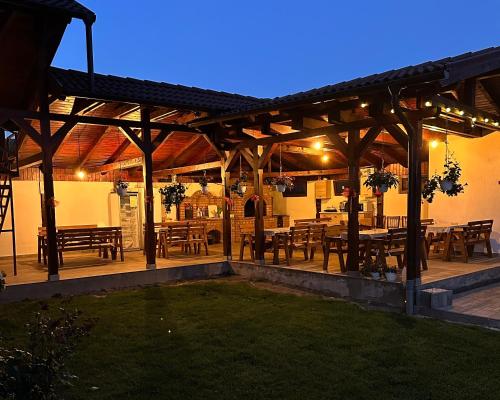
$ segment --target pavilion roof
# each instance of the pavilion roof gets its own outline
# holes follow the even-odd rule
[[[379,91],[387,91],[388,86],[401,86],[434,82],[443,87],[453,84],[461,80],[487,73],[500,68],[500,47],[492,47],[474,52],[468,52],[460,55],[422,63],[417,65],[412,65],[346,81],[288,95],[273,98],[266,102],[246,106],[226,113],[229,117],[234,114],[235,116],[249,112],[256,112],[289,107],[353,95],[359,96]]]
[[[182,108],[193,110],[225,112],[236,109],[253,106],[265,102],[265,100],[247,96],[174,84],[114,76],[110,75],[95,74],[95,84],[94,89],[90,91],[88,75],[86,72],[56,68],[50,68],[50,75],[59,86],[62,94],[69,96],[85,97],[103,100],[108,100],[167,107]]]
[[[89,9],[85,7],[75,0],[0,0],[1,3],[11,4],[17,7],[22,7],[39,9],[43,10],[44,9],[51,12],[60,12],[68,15],[72,17],[87,20],[94,21],[96,17],[94,13]]]

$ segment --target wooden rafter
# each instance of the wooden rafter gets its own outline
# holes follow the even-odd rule
[[[201,139],[201,136],[197,135],[195,135],[181,148],[176,151],[174,155],[168,158],[164,161],[158,165],[156,169],[166,169],[170,168],[174,165],[176,160],[193,146],[197,141]]]
[[[167,168],[159,169],[154,170],[154,173],[161,173],[167,175],[172,175],[183,174],[200,171],[219,168],[223,165],[221,161],[214,161],[212,162],[182,167]]]
[[[128,169],[137,167],[142,165],[143,161],[143,157],[137,157],[137,158],[121,161],[109,164],[106,164],[89,170],[89,172],[109,172],[114,170],[123,169]]]

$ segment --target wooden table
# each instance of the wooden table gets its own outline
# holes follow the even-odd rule
[[[431,233],[433,235],[443,235],[444,244],[443,261],[451,261],[452,243],[451,245],[453,234],[464,230],[462,229],[468,225],[464,224],[435,224],[433,225],[427,225],[427,234]]]

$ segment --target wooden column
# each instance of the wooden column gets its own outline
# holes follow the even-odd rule
[[[264,208],[263,177],[263,170],[260,166],[260,158],[258,146],[255,146],[253,150],[253,162],[254,184],[254,193],[258,196],[259,200],[256,202],[255,211],[255,262],[259,264],[264,264],[264,244],[265,240],[264,233]]]
[[[53,150],[51,140],[51,133],[49,111],[48,97],[46,87],[44,83],[40,98],[40,111],[41,115],[40,124],[42,152],[44,192],[44,210],[46,221],[47,247],[48,281],[59,280],[59,263],[57,247],[57,236],[55,212],[55,200],[53,176]]]
[[[360,175],[360,167],[358,151],[358,147],[360,139],[360,130],[350,130],[348,133],[348,165],[349,183],[352,193],[348,200],[348,244],[347,267],[347,271],[359,271],[359,221],[358,217],[359,209]]]
[[[145,189],[145,239],[146,269],[156,269],[156,236],[154,226],[154,196],[152,175],[153,173],[153,167],[152,158],[153,148],[151,139],[150,116],[150,111],[146,108],[141,108],[142,142],[143,140],[143,174]]]
[[[230,184],[230,173],[226,172],[225,165],[225,161],[223,158],[221,161],[221,176],[223,187],[223,194],[224,198],[223,209],[223,251],[224,255],[227,260],[232,260],[232,243],[231,222],[230,215],[231,211],[231,207],[229,203],[226,199],[231,199]]]
[[[381,219],[384,214],[384,193],[382,193],[377,197],[376,202],[376,214],[374,227],[377,228],[384,228],[383,223],[381,227],[377,222]]]
[[[421,165],[422,143],[422,122],[419,121],[413,124],[413,132],[409,132],[409,173],[407,205],[407,283],[419,284],[420,278],[420,271],[421,255],[420,250],[421,208]]]

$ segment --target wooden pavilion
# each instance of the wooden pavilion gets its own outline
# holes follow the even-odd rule
[[[154,236],[153,181],[175,174],[198,174],[206,169],[222,182],[228,196],[231,176],[240,156],[253,175],[255,194],[262,197],[265,176],[272,176],[278,165],[279,147],[285,169],[292,175],[308,177],[346,175],[353,190],[348,222],[348,271],[358,271],[360,168],[366,166],[380,167],[382,163],[399,164],[408,169],[408,242],[407,299],[411,309],[414,290],[420,279],[420,228],[422,165],[427,161],[427,148],[424,143],[447,132],[467,138],[482,137],[498,130],[500,118],[500,48],[492,48],[386,72],[274,99],[262,99],[184,86],[97,74],[93,72],[92,31],[95,15],[75,1],[26,0],[22,1],[0,0],[0,50],[8,61],[0,65],[0,127],[17,135],[18,161],[7,173],[15,176],[38,167],[43,173],[45,222],[47,231],[49,280],[58,279],[59,268],[57,250],[53,175],[60,170],[85,170],[88,175],[104,176],[117,169],[126,170],[128,179],[138,181],[141,171],[145,190],[146,268],[155,268],[155,242],[146,238]],[[86,27],[88,72],[55,69],[50,64],[68,23],[73,18],[82,19]],[[255,228],[257,264],[264,260],[264,202],[256,202]],[[230,210],[227,204],[223,214],[224,255],[231,258]],[[312,143],[319,138],[334,157],[326,169]]]

